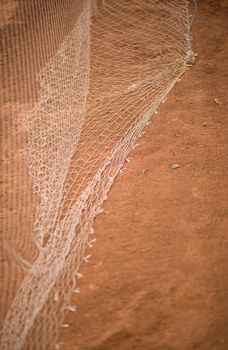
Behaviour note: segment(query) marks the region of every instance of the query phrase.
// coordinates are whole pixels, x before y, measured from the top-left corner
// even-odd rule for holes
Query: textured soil
[[[92,250],[92,262],[83,265],[82,270],[84,277],[80,285],[81,293],[71,301],[78,306],[78,312],[68,314],[66,321],[71,326],[62,330],[61,339],[64,343],[61,349],[66,350],[210,350],[228,350],[228,155],[227,86],[228,78],[227,61],[228,51],[227,30],[228,0],[203,0],[199,2],[197,17],[193,25],[194,49],[198,55],[196,63],[184,76],[181,82],[175,86],[164,105],[160,106],[158,115],[154,116],[137,148],[130,155],[132,162],[126,165],[126,172],[118,176],[110,192],[104,207],[104,212],[95,219],[95,227],[97,242]]]

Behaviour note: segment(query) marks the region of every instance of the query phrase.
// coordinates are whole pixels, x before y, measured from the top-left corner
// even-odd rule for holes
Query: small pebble
[[[69,324],[62,324],[62,328],[69,328],[70,327]]]
[[[217,98],[215,98],[213,99],[214,103],[215,103],[219,105],[222,105],[222,102]]]
[[[146,174],[150,171],[147,169],[143,169],[142,172],[144,174]]]
[[[171,167],[171,169],[175,170],[176,169],[180,167],[178,164],[172,164]]]

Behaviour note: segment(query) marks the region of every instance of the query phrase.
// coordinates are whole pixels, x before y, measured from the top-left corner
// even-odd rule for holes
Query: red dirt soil
[[[95,227],[97,242],[91,251],[92,255],[91,263],[83,265],[82,270],[84,277],[80,285],[82,293],[71,301],[78,306],[78,313],[68,313],[66,320],[70,327],[62,330],[60,340],[64,342],[61,349],[66,350],[213,350],[228,350],[228,188],[228,133],[227,110],[228,103],[227,86],[228,77],[227,62],[228,51],[227,30],[228,2],[223,0],[207,0],[199,2],[197,17],[193,26],[194,48],[198,55],[196,63],[184,76],[169,95],[166,103],[159,108],[159,113],[152,118],[152,124],[146,128],[146,133],[130,156],[133,160],[127,166],[127,171],[118,176],[109,194],[109,198],[104,207],[104,213],[95,219]],[[175,169],[174,163],[180,166]]]

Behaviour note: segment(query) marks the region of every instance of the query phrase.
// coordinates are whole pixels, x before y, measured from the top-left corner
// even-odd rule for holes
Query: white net
[[[80,262],[89,260],[93,219],[100,210],[115,177],[121,169],[131,148],[154,112],[194,58],[191,47],[189,14],[187,0],[40,0],[0,0],[1,18],[0,30],[2,43],[1,50],[1,137],[2,141],[1,156],[2,231],[0,267],[1,295],[1,349],[57,349],[58,330],[63,322],[65,311],[70,304],[71,292],[77,291]]]

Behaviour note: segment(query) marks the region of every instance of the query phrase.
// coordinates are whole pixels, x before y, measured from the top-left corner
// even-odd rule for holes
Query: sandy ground
[[[63,343],[62,350],[228,350],[228,273],[227,269],[228,257],[228,207],[228,132],[227,111],[228,101],[227,88],[228,76],[227,63],[228,49],[227,34],[228,0],[201,0],[199,4],[198,14],[193,29],[195,50],[198,54],[197,62],[184,76],[182,81],[173,89],[165,104],[159,108],[159,114],[152,118],[152,124],[146,128],[146,134],[139,142],[139,146],[130,155],[132,162],[126,165],[126,172],[118,176],[109,194],[109,200],[105,202],[104,213],[96,218],[95,227],[97,242],[91,252],[92,256],[91,263],[83,265],[82,270],[84,277],[80,285],[81,293],[72,299],[72,304],[77,304],[78,312],[68,314],[66,320],[70,327],[62,330],[60,339]],[[6,297],[1,295],[3,301],[13,299],[12,288],[5,288]],[[29,72],[29,68],[17,81],[18,92]],[[30,254],[32,250],[19,239],[19,245]],[[33,69],[39,70],[38,62],[33,62]],[[21,277],[15,268],[15,275],[20,281]],[[22,169],[20,176],[24,177],[25,170]],[[8,10],[14,11],[15,3]],[[23,92],[16,97],[24,97]],[[14,273],[10,270],[11,280]],[[31,95],[35,92],[31,86]]]
[[[223,0],[202,0],[199,4],[198,13],[193,29],[195,50],[199,55],[194,67],[185,74],[183,80],[176,86],[168,97],[167,102],[159,108],[159,114],[154,117],[139,145],[131,154],[132,162],[127,165],[127,170],[117,178],[109,194],[109,200],[105,202],[104,212],[95,220],[95,227],[97,242],[92,251],[92,259],[90,264],[84,264],[82,270],[84,277],[81,283],[81,294],[71,301],[77,305],[78,313],[69,313],[66,321],[70,326],[61,332],[62,350],[194,350],[228,350],[228,212],[228,135],[227,108],[228,104],[227,85],[228,80],[227,59],[228,54],[227,29],[228,2]]]

